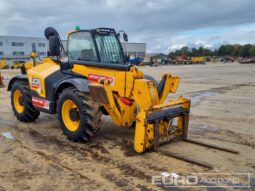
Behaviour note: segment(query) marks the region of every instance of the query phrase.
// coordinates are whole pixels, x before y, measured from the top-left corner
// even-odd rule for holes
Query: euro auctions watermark
[[[227,188],[225,187],[231,188],[229,187],[236,188],[252,188],[251,181],[251,177],[252,173],[193,173],[190,175],[179,175],[175,173],[170,173],[164,172],[157,176],[152,176],[152,184],[154,185],[166,187],[204,187]]]

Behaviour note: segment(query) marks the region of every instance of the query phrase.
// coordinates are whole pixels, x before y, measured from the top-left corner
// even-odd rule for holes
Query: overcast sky
[[[255,43],[255,0],[156,0],[152,1],[148,0],[80,0],[42,0],[0,0],[0,35],[30,36],[43,37],[43,31],[48,26],[53,26],[58,30],[62,38],[66,38],[66,32],[72,30],[77,24],[83,29],[99,27],[112,27],[118,30],[124,30],[128,33],[130,42],[146,42],[147,46],[147,52],[162,52],[167,53],[171,50],[187,45],[191,47],[202,46],[212,48],[217,47],[223,43],[238,43],[242,44],[249,43]]]

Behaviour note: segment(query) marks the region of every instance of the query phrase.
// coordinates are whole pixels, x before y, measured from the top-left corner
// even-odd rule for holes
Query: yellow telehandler
[[[68,46],[66,52],[57,31],[51,27],[45,28],[45,36],[49,41],[49,48],[48,57],[46,57],[40,62],[35,62],[36,52],[31,52],[32,61],[25,64],[21,69],[21,74],[11,79],[8,85],[8,90],[11,91],[11,101],[13,112],[17,119],[23,122],[30,122],[36,120],[39,116],[40,112],[44,112],[52,114],[58,114],[59,123],[65,135],[71,140],[78,142],[86,142],[92,139],[99,130],[101,115],[109,115],[116,125],[126,127],[135,127],[134,144],[134,148],[137,153],[142,153],[148,150],[155,149],[162,143],[178,140],[183,140],[187,142],[237,154],[238,151],[189,139],[187,137],[190,108],[191,101],[181,96],[170,100],[166,100],[169,93],[176,93],[180,78],[169,74],[163,74],[160,82],[158,82],[151,76],[145,74],[136,67],[128,64],[128,56],[124,55],[120,39],[128,40],[127,34],[123,31],[117,33],[114,29],[106,28],[100,28],[88,30],[81,30],[77,27],[75,31],[68,33]],[[196,164],[208,168],[213,168],[210,164],[199,161],[167,151],[156,150],[165,155]]]
[[[192,64],[205,64],[205,57],[201,56],[193,56],[191,59]]]
[[[8,69],[9,66],[8,65],[6,60],[0,60],[0,69]]]
[[[14,113],[18,120],[28,122],[36,120],[41,112],[54,113],[58,114],[60,126],[67,137],[74,141],[87,141],[93,138],[98,131],[101,114],[110,115],[116,125],[128,127],[135,126],[134,148],[136,152],[141,153],[150,148],[155,148],[161,143],[181,138],[185,138],[187,135],[189,116],[190,100],[182,97],[166,101],[168,94],[176,92],[180,79],[179,77],[168,74],[162,75],[162,80],[158,83],[151,76],[145,75],[135,66],[126,64],[126,58],[123,51],[120,40],[120,36],[127,40],[127,36],[125,32],[117,33],[114,29],[104,28],[100,28],[89,30],[78,30],[73,31],[68,34],[68,46],[67,51],[65,51],[57,31],[50,27],[45,30],[45,35],[49,42],[49,48],[48,57],[44,58],[40,64],[33,67],[24,67],[21,74],[11,79],[8,86],[8,90],[11,91],[11,102]]]

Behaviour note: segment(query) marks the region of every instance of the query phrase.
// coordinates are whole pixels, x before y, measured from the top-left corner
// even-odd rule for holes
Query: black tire
[[[40,113],[40,112],[35,109],[32,104],[32,100],[28,83],[21,81],[17,81],[12,85],[11,92],[11,103],[14,114],[19,121],[26,122],[30,122],[34,121],[39,117]],[[22,93],[23,103],[24,108],[22,112],[18,112],[16,108],[15,109],[14,98],[14,93],[17,89],[18,90]]]
[[[60,126],[62,128],[63,132],[68,138],[69,139],[76,142],[85,142],[91,140],[96,134],[99,130],[100,126],[99,126],[101,119],[102,114],[100,109],[100,105],[93,101],[89,94],[88,94],[81,92],[74,87],[70,87],[68,88],[67,88],[61,93],[59,98],[57,102],[57,110]],[[78,128],[74,131],[70,131],[66,126],[63,120],[62,112],[62,108],[64,103],[66,100],[70,100],[74,102],[77,107],[79,120],[79,124]]]

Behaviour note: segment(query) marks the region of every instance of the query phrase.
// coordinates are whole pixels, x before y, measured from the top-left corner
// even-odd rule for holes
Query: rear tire
[[[62,128],[63,132],[68,138],[68,139],[72,140],[76,142],[83,142],[88,141],[94,137],[99,130],[99,124],[101,120],[101,116],[102,114],[100,109],[99,104],[93,101],[89,94],[84,93],[80,91],[73,87],[69,87],[64,90],[61,94],[57,102],[57,110],[60,126]]]
[[[26,122],[30,122],[34,121],[39,117],[40,113],[40,112],[35,109],[32,104],[32,100],[28,83],[21,81],[17,81],[12,85],[11,94],[11,103],[14,114],[19,121]]]

